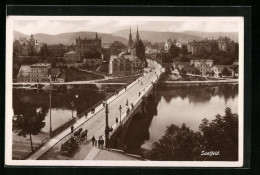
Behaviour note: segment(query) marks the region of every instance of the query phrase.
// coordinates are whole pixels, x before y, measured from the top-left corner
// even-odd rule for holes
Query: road
[[[51,141],[56,143],[45,153],[38,159],[45,160],[81,160],[85,158],[92,148],[92,145],[90,141],[91,137],[94,135],[96,139],[101,136],[105,137],[104,133],[105,127],[105,108],[100,109],[96,114],[81,125],[78,128],[83,128],[83,130],[88,129],[88,142],[80,144],[78,148],[72,155],[68,156],[64,156],[60,154],[60,148],[63,143],[68,140],[72,135],[68,134],[63,138],[62,138]],[[157,78],[156,72],[159,72],[160,70],[155,63],[149,61],[149,67],[151,70],[151,72],[148,72],[141,80],[121,94],[111,102],[108,104],[109,108],[109,121],[108,119],[109,126],[113,126],[115,124],[116,116],[119,120],[119,106],[122,105],[122,113],[126,112],[127,108],[126,104],[127,98],[129,102],[129,106],[133,102],[138,98],[139,92],[143,92],[146,87],[150,85],[152,81],[154,82]],[[68,128],[67,130],[66,132],[68,132]]]

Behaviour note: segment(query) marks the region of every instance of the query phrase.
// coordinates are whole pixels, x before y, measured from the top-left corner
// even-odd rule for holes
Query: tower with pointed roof
[[[133,42],[131,30],[131,26],[130,29],[130,30],[128,43],[128,47],[131,48],[133,47]]]

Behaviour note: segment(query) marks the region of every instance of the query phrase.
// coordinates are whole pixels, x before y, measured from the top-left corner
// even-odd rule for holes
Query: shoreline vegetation
[[[152,149],[146,156],[149,160],[170,161],[238,161],[238,114],[232,113],[230,108],[226,107],[224,116],[217,114],[214,119],[210,121],[205,118],[202,121],[199,127],[199,131],[195,132],[191,129],[184,123],[180,126],[173,124],[169,125],[165,131],[165,135],[161,137],[159,141],[154,143]],[[201,154],[204,152],[217,152],[218,154],[211,155],[207,155]]]

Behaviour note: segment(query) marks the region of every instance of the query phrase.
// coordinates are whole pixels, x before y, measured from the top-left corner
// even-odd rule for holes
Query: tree
[[[181,49],[174,44],[173,43],[168,51],[168,56],[173,57],[171,58],[176,58],[179,54],[180,50]]]
[[[226,161],[238,161],[238,115],[231,112],[231,108],[226,108],[224,116],[217,114],[214,120],[213,119],[210,123],[205,117],[199,127],[198,133],[193,131],[183,123],[180,127],[173,124],[166,128],[165,134],[159,141],[154,143],[153,146],[150,157],[153,160],[163,160],[167,161],[171,160],[186,161]],[[219,151],[221,155],[215,156],[201,156],[202,151]]]
[[[218,160],[233,161],[238,160],[238,115],[232,113],[230,108],[227,107],[225,110],[225,114],[226,115],[222,116],[218,114],[213,121],[209,123],[207,119],[203,119],[203,121],[199,128],[203,136],[203,140],[202,142],[205,150],[217,150],[221,152],[220,156],[217,156],[213,158],[210,159],[213,160]]]
[[[85,58],[94,59],[101,59],[101,55],[99,51],[95,50],[90,50],[92,51],[88,51],[84,52],[84,56]]]
[[[181,50],[180,48],[179,54],[187,55],[190,54],[187,48],[187,45],[182,45]]]
[[[197,75],[201,75],[201,74],[200,70],[196,68],[194,71],[194,74]]]
[[[221,73],[222,73],[223,76],[230,76],[231,74],[231,73],[225,66],[224,68]]]
[[[179,71],[181,75],[186,75],[187,71],[183,68]]]
[[[166,129],[165,134],[159,141],[154,143],[153,148],[151,152],[151,159],[154,160],[174,161],[175,160],[183,161],[194,160],[194,156],[195,157],[200,154],[199,153],[196,149],[193,148],[199,148],[199,143],[201,139],[201,135],[200,132],[196,133],[184,124],[183,123],[180,127],[173,124],[172,124]]]
[[[215,74],[216,73],[212,70],[210,73],[211,76],[213,77]]]
[[[47,111],[45,108],[42,108],[38,113],[36,107],[31,105],[32,104],[25,104],[21,110],[17,112],[19,112],[19,113],[13,120],[13,129],[15,133],[17,133],[18,136],[22,136],[25,137],[28,135],[30,136],[31,148],[32,152],[33,150],[32,134],[33,135],[38,135],[41,131],[44,126],[45,126],[45,122],[44,121]]]
[[[122,51],[127,49],[127,46],[121,42],[117,41],[114,41],[110,46],[111,54],[116,55],[122,52]]]
[[[44,58],[48,56],[49,55],[48,50],[47,44],[43,44],[43,45],[40,49],[39,56],[40,54],[41,58]]]

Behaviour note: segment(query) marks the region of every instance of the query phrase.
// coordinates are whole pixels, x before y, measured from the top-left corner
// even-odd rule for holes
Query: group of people
[[[103,149],[104,147],[104,143],[105,143],[103,138],[101,137],[100,136],[98,140],[96,140],[94,134],[91,140],[92,141],[92,145],[99,148],[99,149]]]

